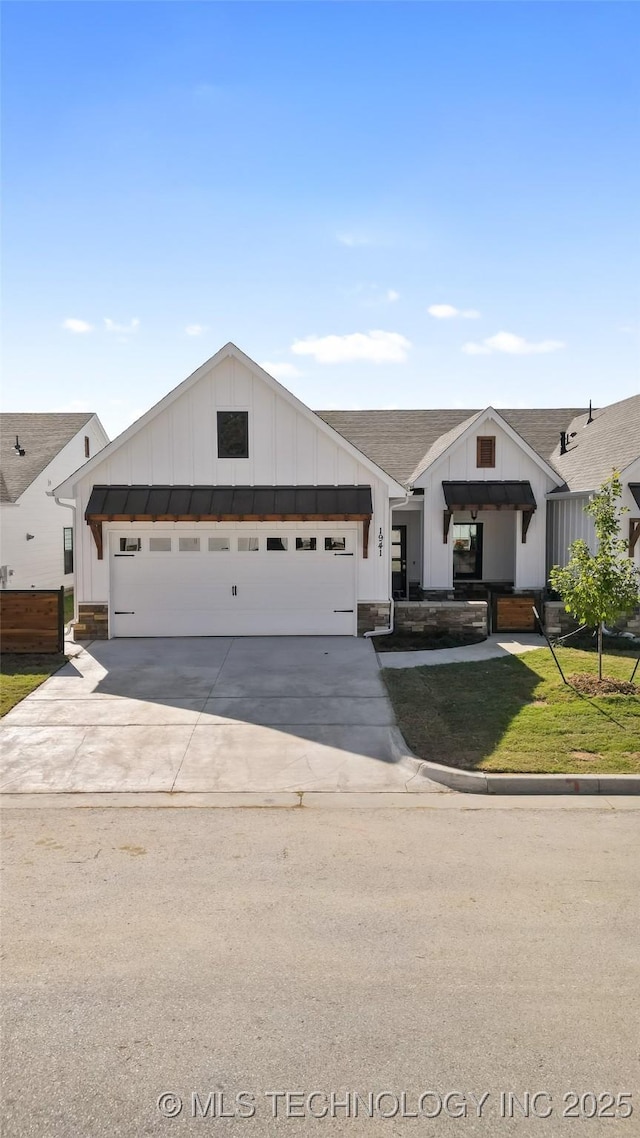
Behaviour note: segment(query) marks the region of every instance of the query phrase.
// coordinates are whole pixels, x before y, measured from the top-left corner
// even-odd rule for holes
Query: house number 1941
[[[380,527],[377,540],[379,552],[379,556],[382,557],[383,551],[383,543],[384,541],[382,528]]]

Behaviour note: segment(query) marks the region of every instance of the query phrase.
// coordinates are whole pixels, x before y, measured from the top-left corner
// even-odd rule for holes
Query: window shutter
[[[477,439],[477,468],[491,468],[495,467],[495,445],[496,441],[495,436],[479,436]]]

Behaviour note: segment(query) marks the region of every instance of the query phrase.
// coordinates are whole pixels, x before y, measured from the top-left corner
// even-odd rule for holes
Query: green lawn
[[[640,696],[583,696],[563,685],[549,650],[541,649],[516,657],[500,658],[483,662],[383,671],[384,676],[403,736],[416,756],[459,768],[509,772],[583,773],[640,773]],[[597,671],[597,656],[592,652],[559,648],[558,655],[565,675]],[[604,674],[629,680],[635,657],[629,652],[605,655]]]
[[[7,654],[0,659],[0,716],[4,716],[14,706],[34,690],[51,675],[64,665],[66,658],[63,654],[42,655],[38,654]]]

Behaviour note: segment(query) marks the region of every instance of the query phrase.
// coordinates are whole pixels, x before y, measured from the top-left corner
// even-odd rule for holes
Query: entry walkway
[[[508,634],[502,633],[491,635],[481,643],[456,648],[438,649],[431,651],[379,652],[378,657],[381,668],[405,668],[469,662],[477,662],[509,655],[518,655],[547,646],[543,636],[532,634]]]

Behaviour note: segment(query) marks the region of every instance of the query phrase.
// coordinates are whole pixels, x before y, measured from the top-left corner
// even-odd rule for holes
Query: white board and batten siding
[[[104,560],[97,560],[95,545],[84,515],[93,485],[231,485],[254,486],[291,485],[370,485],[374,510],[370,526],[368,559],[362,557],[362,523],[346,522],[312,523],[197,523],[203,546],[220,527],[229,532],[295,533],[302,526],[319,537],[347,528],[354,543],[352,562],[356,584],[349,584],[346,593],[355,593],[354,602],[387,600],[389,593],[389,486],[338,437],[333,435],[278,388],[270,386],[257,370],[230,354],[217,361],[173,401],[78,481],[77,587],[80,601],[104,603],[110,595],[110,535],[129,533],[159,534],[193,532],[193,523],[104,523]],[[245,459],[219,459],[217,455],[217,411],[246,410],[249,414],[249,457]],[[283,556],[289,589],[304,589],[306,573],[318,575],[321,569],[297,569],[303,553],[295,553],[295,540],[288,553],[240,554],[236,557],[257,556],[266,580],[274,572],[272,558]],[[165,570],[168,579],[158,586],[159,605],[166,596],[169,577],[184,594],[193,569],[183,568],[187,553],[175,557],[175,568]],[[319,539],[316,552],[325,555]]]
[[[506,511],[491,525],[491,511],[478,513],[478,520],[489,524],[483,553],[488,566],[492,557],[501,575],[511,565],[516,589],[541,588],[545,582],[545,554],[546,542],[545,497],[557,484],[535,460],[494,418],[488,416],[476,423],[471,431],[457,442],[417,479],[416,486],[424,486],[424,587],[436,589],[451,588],[453,580],[453,525],[450,526],[447,544],[443,542],[443,513],[446,507],[442,486],[443,481],[482,481],[509,480],[530,482],[537,505],[528,530],[526,543],[521,542],[521,511]],[[491,468],[477,468],[477,437],[492,435],[496,438],[495,466]],[[493,540],[501,546],[502,553],[488,549],[488,540],[494,530]],[[460,514],[461,519],[469,516]]]
[[[8,587],[14,589],[29,589],[72,588],[74,583],[74,573],[64,574],[64,529],[73,529],[74,519],[73,509],[61,508],[50,494],[55,487],[85,462],[85,436],[89,439],[90,454],[94,454],[104,447],[108,439],[97,417],[93,415],[36,477],[15,503],[3,504],[1,509],[0,542],[0,562],[13,570]]]
[[[570,559],[570,544],[577,539],[584,540],[592,552],[596,552],[596,539],[593,519],[584,511],[592,492],[583,492],[550,497],[547,502],[548,550],[548,569],[557,564],[564,567]],[[640,509],[629,487],[629,483],[640,483],[640,458],[624,470],[622,477],[623,492],[620,504],[626,511],[621,517],[621,533],[624,538],[628,540],[629,518],[640,518]],[[634,549],[634,562],[640,566],[640,541]]]

